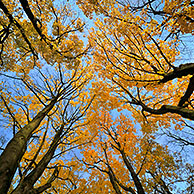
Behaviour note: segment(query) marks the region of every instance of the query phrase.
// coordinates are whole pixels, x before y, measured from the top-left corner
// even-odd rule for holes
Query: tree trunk
[[[137,174],[135,172],[133,168],[127,158],[124,152],[121,151],[122,156],[125,164],[130,172],[133,179],[135,185],[137,189],[137,193],[140,194],[145,194],[143,187],[139,179]]]
[[[50,103],[50,104],[46,106],[43,110],[38,113],[32,121],[21,129],[16,134],[10,141],[3,152],[0,157],[0,193],[5,194],[8,192],[10,185],[17,168],[18,164],[19,163],[27,148],[27,143],[30,138],[33,131],[39,126],[41,122],[52,108],[55,104],[57,100],[53,99]]]

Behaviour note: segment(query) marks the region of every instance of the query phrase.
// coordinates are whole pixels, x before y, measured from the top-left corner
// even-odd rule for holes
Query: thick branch
[[[110,181],[116,193],[117,194],[122,194],[115,179],[113,172],[109,171],[108,172],[108,176],[109,174]]]
[[[189,109],[177,106],[168,105],[164,105],[159,109],[153,109],[146,106],[146,105],[142,103],[138,104],[141,105],[143,109],[143,111],[150,112],[148,113],[159,115],[169,113],[175,113],[180,115],[184,118],[191,119],[189,120],[194,120],[194,110],[189,110]]]
[[[175,70],[171,72],[166,74],[167,75],[164,75],[163,79],[160,80],[160,83],[165,83],[176,78],[180,78],[184,76],[191,75],[193,75],[194,73],[194,63],[185,63],[187,64],[183,64],[176,68],[175,69]]]
[[[186,91],[184,95],[185,96],[182,96],[179,102],[178,106],[183,106],[186,101],[188,101],[188,100],[192,94],[194,90],[194,74],[190,79],[190,81]]]
[[[55,180],[58,175],[59,171],[57,165],[53,173],[47,182],[47,183],[35,189],[34,188],[35,193],[38,193],[36,194],[42,193],[46,190],[51,187],[51,183]]]
[[[184,118],[191,119],[189,120],[194,120],[194,110],[190,110],[190,109],[178,106],[168,105],[164,105],[159,109],[154,109],[147,106],[141,101],[137,99],[124,87],[119,83],[114,80],[113,80],[116,84],[120,86],[129,96],[132,100],[132,101],[128,103],[132,103],[130,104],[140,105],[142,107],[143,111],[150,112],[148,113],[159,115],[169,113],[175,113],[180,115]]]
[[[124,186],[120,181],[119,183],[119,181],[115,176],[115,179],[119,186],[126,191],[128,191],[133,194],[137,194],[136,193],[133,189],[133,188],[129,186],[129,187]]]
[[[38,33],[41,37],[41,38],[45,39],[45,36],[43,35],[41,30],[38,26],[39,19],[38,21],[37,17],[36,19],[32,12],[30,8],[27,0],[20,0],[20,2],[25,12],[32,23],[34,27]]]

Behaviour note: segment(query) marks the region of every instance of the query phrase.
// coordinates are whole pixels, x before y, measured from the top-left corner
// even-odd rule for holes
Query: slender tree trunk
[[[27,143],[32,134],[33,131],[39,126],[41,122],[56,103],[57,99],[53,99],[50,103],[50,104],[46,106],[43,110],[39,112],[31,122],[25,126],[19,131],[16,134],[10,141],[3,152],[0,157],[0,193],[2,194],[6,194],[8,191],[12,180],[17,168],[18,164],[19,163],[27,148]]]
[[[114,174],[113,176],[112,172],[110,172],[108,173],[110,180],[110,181],[116,193],[117,194],[122,194],[117,183],[114,179]]]
[[[143,187],[140,180],[139,180],[138,176],[135,172],[133,168],[127,158],[125,154],[123,153],[125,152],[120,151],[122,155],[124,162],[130,172],[133,179],[135,185],[137,189],[137,193],[140,194],[145,194]]]

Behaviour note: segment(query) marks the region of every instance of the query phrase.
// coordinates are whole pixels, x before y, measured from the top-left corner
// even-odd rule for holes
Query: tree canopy
[[[96,0],[59,1],[21,0],[12,1],[0,0],[0,76],[1,80],[0,107],[1,112],[0,123],[1,128],[0,183],[0,193],[20,194],[57,193],[82,193],[107,194],[111,193],[120,194],[126,193],[139,194],[161,194],[185,193],[192,194],[194,190],[193,179],[193,162],[192,151],[194,143],[193,137],[194,103],[194,65],[192,55],[192,45],[194,30],[194,2],[190,0],[151,0],[143,1],[120,0],[116,1]]]

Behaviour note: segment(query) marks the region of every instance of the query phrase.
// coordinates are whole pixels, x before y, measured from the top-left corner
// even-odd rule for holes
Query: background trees
[[[136,129],[135,126],[129,118],[122,114],[113,121],[108,112],[102,112],[100,116],[90,128],[95,128],[99,133],[91,144],[87,144],[86,148],[83,152],[85,157],[82,161],[92,172],[90,176],[97,171],[96,177],[103,176],[103,179],[109,180],[112,186],[106,185],[112,192],[119,193],[161,193],[169,193],[178,192],[175,181],[186,182],[180,175],[181,170],[181,161],[177,162],[178,156],[177,158],[170,154],[167,147],[165,147],[156,142],[155,137],[150,133],[146,133],[141,130]],[[93,183],[89,186],[93,187]],[[99,178],[97,181],[101,181]]]

